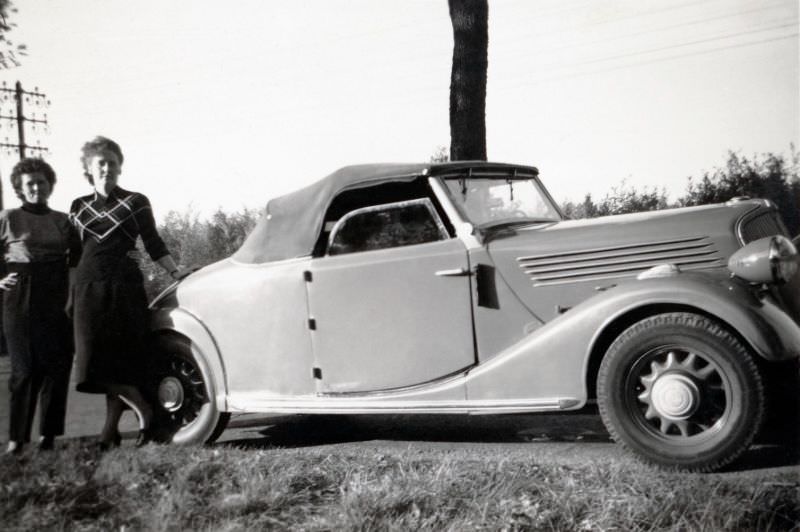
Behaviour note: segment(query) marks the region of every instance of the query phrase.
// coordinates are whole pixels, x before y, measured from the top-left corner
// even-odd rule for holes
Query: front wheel
[[[719,469],[737,458],[749,447],[761,424],[765,400],[761,376],[751,354],[738,338],[714,320],[691,313],[668,313],[651,316],[638,322],[623,332],[611,346],[601,364],[597,383],[598,401],[602,418],[612,437],[646,461],[670,469],[703,472]]]
[[[213,389],[210,382],[210,374],[205,368],[201,359],[193,352],[189,340],[173,336],[162,336],[156,339],[156,357],[150,375],[150,390],[155,403],[154,414],[154,432],[157,440],[168,443],[185,444],[197,444],[210,443],[216,440],[226,427],[231,414],[219,412],[213,399]]]

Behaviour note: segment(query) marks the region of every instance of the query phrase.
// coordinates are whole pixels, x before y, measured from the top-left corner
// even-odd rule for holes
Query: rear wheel
[[[747,449],[757,432],[762,419],[765,401],[762,380],[752,356],[738,339],[718,323],[706,317],[689,313],[670,313],[652,316],[638,322],[623,332],[611,346],[601,365],[598,377],[598,401],[602,418],[612,437],[647,461],[666,468],[700,472],[718,469],[734,460]]]
[[[163,442],[183,444],[194,444],[211,443],[219,437],[226,427],[231,414],[219,412],[213,399],[213,390],[209,381],[210,376],[201,359],[195,355],[188,340],[173,336],[162,336],[156,339],[156,350],[157,356],[151,372],[150,386],[155,405],[154,412],[154,431],[156,439]]]

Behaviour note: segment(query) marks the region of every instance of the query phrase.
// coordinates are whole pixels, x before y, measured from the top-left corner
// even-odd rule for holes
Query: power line
[[[564,45],[545,48],[537,48],[537,53],[570,49],[607,43],[644,35],[650,36],[655,33],[678,29],[684,27],[697,25],[732,18],[763,11],[767,11],[781,6],[775,3],[774,5],[712,17],[707,17],[665,26],[657,27],[631,33],[618,34],[610,38],[596,39],[591,41],[575,42]],[[514,57],[526,53],[524,50],[515,54],[504,54],[504,57]],[[522,39],[515,39],[511,41],[504,41],[503,44],[522,42]]]
[[[777,37],[728,45],[714,48],[643,61],[612,67],[583,72],[538,78],[524,83],[515,83],[513,87],[499,88],[499,90],[512,90],[545,82],[589,76],[602,73],[632,68],[633,67],[685,58],[694,56],[705,55],[725,50],[739,48],[783,40],[796,37],[800,34],[798,32]]]

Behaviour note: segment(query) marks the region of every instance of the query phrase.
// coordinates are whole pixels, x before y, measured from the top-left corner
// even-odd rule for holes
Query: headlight
[[[788,238],[779,235],[756,240],[746,245],[731,256],[728,263],[728,267],[734,275],[751,282],[758,283],[785,283],[793,277],[798,269],[798,260],[797,249]]]

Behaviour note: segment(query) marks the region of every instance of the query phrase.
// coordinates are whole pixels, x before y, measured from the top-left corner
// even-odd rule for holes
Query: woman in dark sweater
[[[68,284],[68,263],[78,261],[79,244],[67,214],[49,209],[47,202],[56,180],[54,170],[41,159],[24,159],[15,166],[11,175],[12,188],[23,203],[22,208],[0,211],[0,242],[2,246],[4,271],[0,280],[0,288],[3,292],[3,327],[11,360],[10,393],[10,426],[7,452],[18,453],[29,440],[38,396],[41,410],[39,450],[52,449],[55,437],[63,433],[72,356],[71,326],[65,312]]]
[[[126,405],[132,408],[138,417],[140,430],[137,446],[144,445],[151,437],[149,429],[153,411],[139,388],[143,380],[150,348],[148,342],[147,302],[143,284],[143,277],[136,263],[129,255],[134,249],[137,238],[141,238],[150,257],[177,279],[183,276],[157,232],[149,200],[142,194],[125,190],[116,185],[124,158],[118,143],[104,137],[98,137],[83,145],[81,158],[86,178],[94,188],[94,193],[75,199],[70,210],[70,217],[80,236],[82,247],[81,259],[76,268],[73,288],[77,391],[89,393],[102,393],[106,395],[107,414],[99,445],[105,448],[120,444],[118,422]]]

